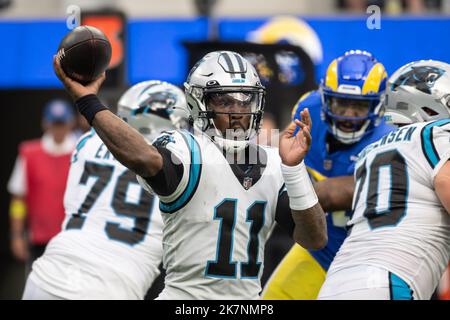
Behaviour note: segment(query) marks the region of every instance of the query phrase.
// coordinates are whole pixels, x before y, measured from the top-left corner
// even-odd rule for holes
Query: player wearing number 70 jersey
[[[93,129],[81,138],[73,155],[64,201],[66,216],[61,233],[51,240],[43,256],[34,263],[24,293],[24,299],[143,299],[146,292],[159,273],[158,267],[162,257],[162,221],[158,206],[158,199],[141,188],[136,179],[136,175],[121,164],[114,158]],[[158,81],[147,81],[135,85],[122,96],[118,105],[118,115],[150,140],[165,130],[171,130],[180,125],[187,119],[185,111],[185,98],[183,92],[173,85]]]
[[[219,51],[208,54],[194,66],[185,84],[187,101],[195,132],[177,131],[165,133],[150,146],[102,105],[95,96],[103,79],[84,87],[66,76],[55,58],[54,66],[58,76],[75,99],[77,107],[94,127],[116,157],[140,176],[140,183],[158,194],[164,221],[163,238],[164,263],[166,271],[165,287],[159,299],[257,299],[261,290],[260,277],[263,269],[264,247],[268,234],[275,221],[285,225],[298,243],[306,247],[318,249],[324,246],[327,240],[325,218],[303,163],[303,158],[309,149],[311,121],[307,110],[280,137],[280,149],[260,147],[249,142],[258,133],[263,113],[265,91],[253,66],[238,53]],[[302,128],[297,135],[293,135],[296,124]]]
[[[350,233],[333,261],[318,299],[430,299],[449,261],[450,247],[450,64],[434,61],[420,61],[411,63],[399,69],[388,81],[385,102],[389,116],[397,124],[408,124],[388,134],[362,151],[356,166],[355,177],[356,184],[353,202],[353,215],[348,224]]]

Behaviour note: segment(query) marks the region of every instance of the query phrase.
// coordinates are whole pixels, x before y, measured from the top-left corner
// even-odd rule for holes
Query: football
[[[104,33],[95,27],[89,26],[79,26],[66,35],[62,40],[59,46],[57,55],[60,60],[61,66],[65,73],[74,80],[83,84],[87,84],[95,79],[107,69],[111,58],[112,50],[111,45]]]

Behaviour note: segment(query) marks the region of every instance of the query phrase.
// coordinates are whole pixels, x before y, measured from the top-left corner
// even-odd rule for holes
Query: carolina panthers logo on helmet
[[[391,90],[395,91],[397,87],[401,85],[405,85],[415,87],[416,89],[428,94],[431,94],[431,90],[436,82],[445,72],[444,70],[433,66],[420,66],[418,67],[411,67],[411,69],[406,71],[401,75],[395,81],[392,85]]]
[[[139,108],[135,112],[135,114],[145,113],[154,114],[161,117],[168,119],[171,113],[173,113],[173,106],[175,106],[177,102],[177,95],[169,91],[159,91],[150,93],[144,101],[140,103]]]

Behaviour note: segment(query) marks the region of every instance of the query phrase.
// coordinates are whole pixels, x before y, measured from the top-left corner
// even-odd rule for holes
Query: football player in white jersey
[[[23,299],[143,299],[146,292],[160,272],[158,268],[162,258],[162,222],[156,197],[144,191],[137,182],[135,175],[115,159],[93,129],[80,138],[72,159],[64,201],[66,216],[60,233],[49,243],[43,256],[34,263],[25,288]],[[135,85],[125,92],[118,102],[118,115],[151,141],[163,131],[173,129],[187,120],[185,95],[180,89],[168,83],[157,81],[146,81]]]
[[[349,234],[330,267],[326,280],[319,294],[319,299],[430,299],[449,261],[450,245],[450,64],[429,60],[410,63],[396,71],[388,81],[385,102],[389,116],[394,122],[405,125],[365,148],[359,156],[355,172],[356,190],[353,201],[353,216],[349,223]]]
[[[54,60],[55,71],[75,100],[80,111],[93,126],[116,158],[139,175],[138,179],[147,189],[159,194],[164,223],[163,236],[164,265],[166,270],[165,288],[158,299],[257,299],[261,290],[260,279],[263,267],[264,247],[268,234],[275,220],[285,226],[299,244],[314,249],[322,248],[327,242],[325,219],[303,162],[311,142],[310,130],[311,124],[308,111],[302,112],[302,121],[296,120],[280,137],[279,149],[258,146],[249,142],[258,132],[263,113],[265,91],[253,66],[238,53],[219,51],[208,54],[193,67],[185,84],[187,101],[195,132],[177,131],[162,134],[151,147],[128,126],[99,102],[96,95],[104,76],[85,87],[67,77],[60,67],[58,60]],[[301,129],[296,136],[292,135],[297,124]]]

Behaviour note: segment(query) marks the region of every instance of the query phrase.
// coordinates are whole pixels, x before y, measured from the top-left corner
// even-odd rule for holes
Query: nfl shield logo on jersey
[[[332,160],[330,159],[325,159],[323,163],[324,169],[327,170],[331,170],[332,168]]]
[[[243,188],[244,186],[245,190],[248,190],[252,185],[252,180],[254,180],[250,177],[244,177],[243,182]]]

